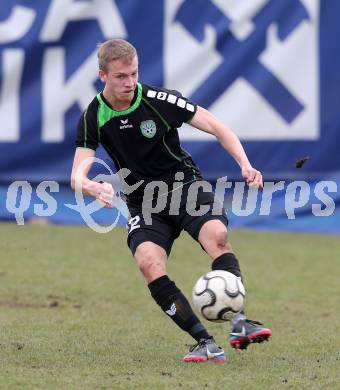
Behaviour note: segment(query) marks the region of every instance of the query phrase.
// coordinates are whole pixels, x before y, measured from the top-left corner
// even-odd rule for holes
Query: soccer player
[[[200,130],[214,135],[240,167],[243,178],[250,186],[263,187],[262,173],[252,167],[237,136],[205,109],[187,100],[179,92],[138,83],[138,57],[135,49],[129,42],[119,39],[112,39],[98,46],[99,76],[104,85],[104,90],[95,96],[79,120],[71,182],[73,188],[96,198],[108,208],[112,207],[114,192],[111,184],[93,181],[87,177],[92,163],[84,165],[84,161],[93,159],[100,142],[118,169],[127,168],[131,173],[123,179],[126,191],[126,201],[131,217],[128,224],[128,245],[147,284],[152,297],[165,313],[182,329],[198,342],[182,360],[187,361],[226,361],[225,354],[194,313],[188,301],[178,287],[167,275],[166,264],[173,243],[183,229],[187,231],[202,247],[212,260],[212,270],[226,270],[241,278],[240,266],[227,237],[227,218],[224,211],[221,215],[213,215],[212,210],[215,195],[210,192],[198,191],[194,204],[188,204],[189,186],[202,179],[202,175],[189,154],[181,147],[177,129],[185,122]],[[260,342],[270,337],[271,330],[257,326],[262,324],[250,320],[242,313],[233,318],[229,342],[234,348],[245,349],[251,342]],[[148,196],[152,196],[150,210],[156,210],[155,204],[162,197],[167,197],[165,206],[161,211],[150,213],[151,223],[145,220],[143,202],[149,201]],[[166,183],[167,193],[146,193],[154,181]],[[178,194],[178,211],[173,213],[171,197]],[[195,213],[203,205],[210,207],[209,211],[200,216]],[[80,186],[75,179],[80,176]]]

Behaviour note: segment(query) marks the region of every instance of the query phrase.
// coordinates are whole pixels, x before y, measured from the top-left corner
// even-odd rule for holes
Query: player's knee
[[[212,220],[207,222],[203,225],[199,234],[199,240],[203,247],[221,247],[227,249],[231,246],[228,243],[228,235],[227,228],[221,221],[217,220]]]
[[[224,246],[227,242],[228,237],[227,230],[222,228],[216,230],[214,236],[214,240],[219,247]]]
[[[226,228],[225,227],[221,227],[214,232],[214,238],[213,240],[215,245],[219,248],[226,251],[226,252],[230,252],[231,250],[231,246],[228,241],[228,233]]]
[[[135,256],[139,268],[143,273],[152,267],[153,264],[155,263],[156,259],[153,253],[148,249],[141,249],[137,248]]]
[[[136,250],[135,254],[135,258],[137,262],[138,266],[140,270],[144,276],[149,277],[153,275],[163,271],[164,267],[164,263],[160,257],[153,248],[147,245],[139,245]]]
[[[215,258],[219,256],[224,253],[227,253],[232,252],[232,248],[229,242],[228,241],[228,233],[226,228],[224,227],[218,227],[213,233],[210,237],[210,239],[205,242],[204,248],[205,248],[209,255],[213,258]]]
[[[225,253],[231,253],[232,251],[232,247],[230,243],[228,242],[226,242],[220,247],[222,252]]]

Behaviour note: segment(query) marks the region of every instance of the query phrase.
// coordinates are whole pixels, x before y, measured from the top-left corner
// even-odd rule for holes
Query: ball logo
[[[140,126],[141,132],[146,138],[152,138],[155,136],[156,132],[156,125],[154,121],[152,120],[147,120],[142,122],[141,122]]]

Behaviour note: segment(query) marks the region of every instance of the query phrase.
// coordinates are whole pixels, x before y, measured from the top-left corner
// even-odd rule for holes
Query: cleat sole
[[[183,358],[182,361],[187,362],[193,362],[200,363],[207,362],[208,360],[207,358],[199,357],[186,357],[188,358]]]
[[[270,329],[265,328],[258,331],[248,336],[231,338],[229,340],[230,345],[234,348],[236,349],[245,350],[252,343],[261,343],[264,341],[268,341],[268,340],[272,334]]]
[[[211,358],[207,360],[210,362],[221,363],[226,363],[227,361],[224,357],[224,359]]]
[[[184,357],[182,360],[182,361],[187,362],[192,362],[201,363],[208,362],[222,363],[226,362],[226,358],[225,357],[217,358],[209,358],[199,357],[195,356],[197,357]]]

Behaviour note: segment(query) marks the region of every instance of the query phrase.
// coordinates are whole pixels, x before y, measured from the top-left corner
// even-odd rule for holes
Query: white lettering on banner
[[[25,56],[24,50],[20,49],[5,49],[3,52],[2,83],[0,94],[0,121],[1,125],[0,138],[0,142],[15,142],[19,140],[20,130],[19,132],[20,108],[19,104],[20,100],[20,88]]]
[[[40,34],[40,40],[44,42],[49,41],[59,41],[69,21],[96,19],[100,27],[105,38],[118,37],[125,38],[127,34],[126,28],[115,3],[111,0],[95,0],[87,1],[65,0],[54,0],[51,4],[44,24]]]
[[[18,5],[14,6],[10,15],[8,19],[0,23],[0,44],[4,44],[14,42],[22,38],[29,31],[33,24],[36,16],[36,12],[29,8]]]
[[[64,139],[64,116],[66,112],[73,104],[77,103],[83,111],[86,108],[93,97],[97,93],[94,84],[97,78],[97,61],[96,52],[89,56],[71,77],[65,83],[65,50],[62,48],[51,48],[46,50],[43,61],[42,89],[43,103],[42,140],[45,142],[62,142]]]

